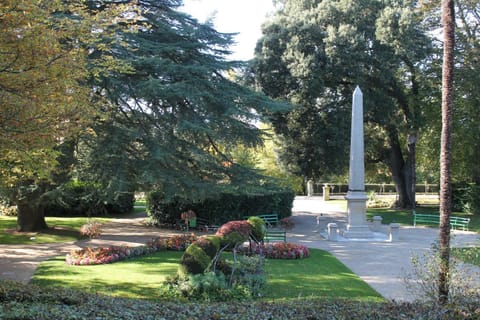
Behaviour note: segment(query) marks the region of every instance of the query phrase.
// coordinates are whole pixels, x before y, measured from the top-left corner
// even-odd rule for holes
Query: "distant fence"
[[[328,184],[330,190],[330,194],[346,194],[348,191],[348,184],[325,183],[314,183],[313,193],[316,195],[323,195],[323,185]],[[396,194],[395,184],[365,184],[365,190],[367,193],[372,192],[379,194]],[[416,184],[416,193],[435,194],[439,193],[439,185],[435,184]]]

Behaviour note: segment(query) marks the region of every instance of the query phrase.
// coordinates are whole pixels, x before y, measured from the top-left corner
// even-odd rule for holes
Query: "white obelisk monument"
[[[366,206],[367,196],[365,190],[364,177],[365,175],[364,160],[363,103],[363,95],[358,85],[353,94],[351,130],[350,158],[349,179],[349,189],[346,198],[347,202],[348,224],[342,235],[346,238],[352,238],[364,239],[373,238],[374,236],[366,222]]]

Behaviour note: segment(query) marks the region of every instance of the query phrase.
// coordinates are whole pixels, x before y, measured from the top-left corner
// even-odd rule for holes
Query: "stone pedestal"
[[[366,202],[368,198],[365,192],[361,191],[349,191],[346,196],[347,202],[348,223],[346,229],[343,233],[344,238],[350,238],[365,239],[374,238],[374,235],[367,224],[366,217]]]
[[[328,235],[328,239],[331,241],[338,241],[338,227],[336,223],[330,223],[327,225]]]

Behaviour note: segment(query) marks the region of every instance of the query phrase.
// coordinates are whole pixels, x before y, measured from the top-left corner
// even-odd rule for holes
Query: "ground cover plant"
[[[464,262],[472,264],[478,266],[480,266],[480,246],[476,246],[478,247],[457,248],[452,248],[452,255]]]
[[[479,305],[459,306],[449,306],[445,309],[439,309],[432,305],[416,303],[372,302],[361,302],[350,299],[296,299],[277,301],[246,301],[242,302],[234,301],[214,303],[194,303],[159,301],[150,301],[134,299],[117,298],[58,287],[47,286],[27,285],[9,281],[0,281],[0,318],[5,320],[22,319],[117,319],[124,320],[164,319],[168,320],[205,319],[221,319],[225,320],[236,319],[254,320],[263,319],[287,320],[306,319],[314,320],[327,319],[376,319],[389,320],[434,319],[440,320],[463,319],[476,319],[480,317]]]
[[[22,244],[45,243],[52,243],[76,241],[83,238],[80,232],[80,228],[87,222],[87,217],[46,217],[46,221],[49,227],[49,229],[38,232],[31,232],[27,233],[23,232],[16,232],[17,217],[4,216],[0,216],[0,244]],[[110,218],[96,218],[99,222],[104,223],[108,222]]]

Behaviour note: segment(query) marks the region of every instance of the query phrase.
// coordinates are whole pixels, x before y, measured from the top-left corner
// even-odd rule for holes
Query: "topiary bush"
[[[253,216],[248,218],[247,222],[250,224],[251,228],[251,237],[252,237],[254,241],[259,242],[263,240],[266,235],[267,231],[267,227],[263,219],[260,218],[256,216]]]
[[[201,274],[207,271],[220,248],[220,243],[221,239],[215,236],[205,236],[200,238],[196,241],[188,246],[180,261],[180,265],[178,269],[178,274],[181,278],[185,278],[192,273],[192,275]]]

